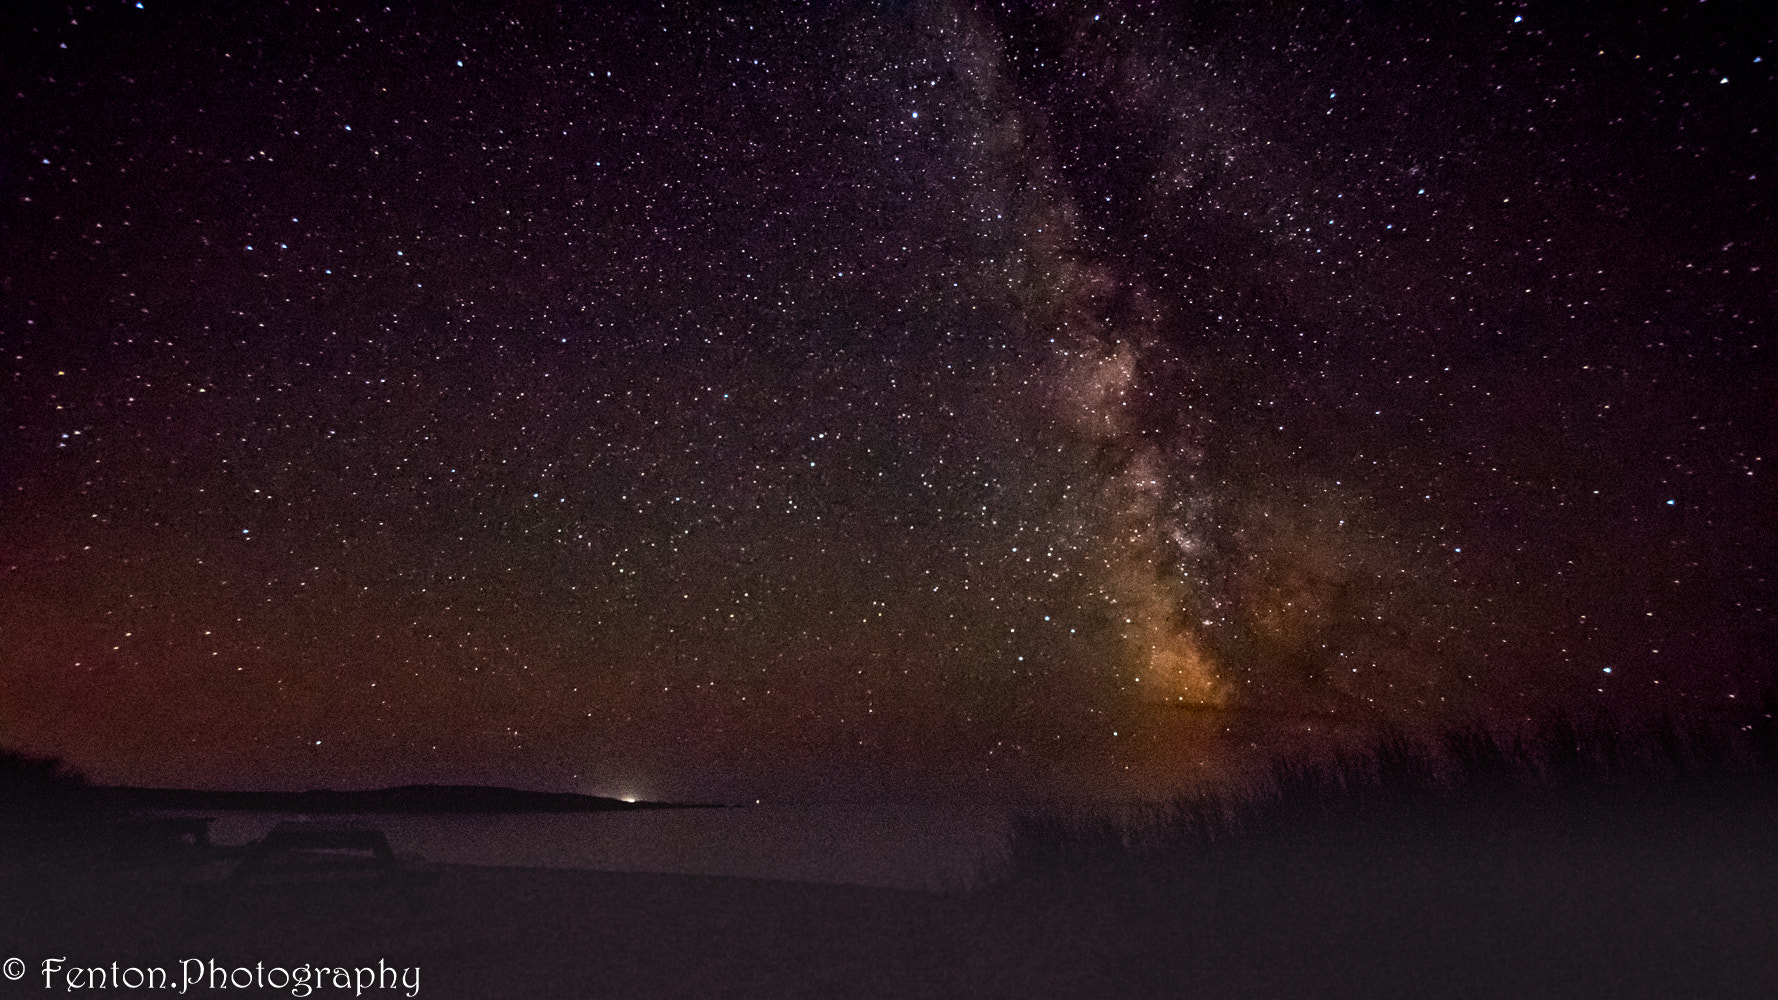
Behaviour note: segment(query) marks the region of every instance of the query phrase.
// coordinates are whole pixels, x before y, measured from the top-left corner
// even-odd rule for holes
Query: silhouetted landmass
[[[559,813],[713,807],[697,804],[638,802],[581,794],[536,792],[503,787],[464,785],[408,785],[368,791],[313,790],[301,792],[229,791],[96,786],[54,757],[38,757],[0,748],[0,824],[58,822],[144,810],[218,810],[334,814],[385,813]]]
[[[694,804],[638,802],[581,794],[536,792],[502,787],[463,785],[407,785],[376,790],[354,791],[313,790],[301,792],[219,791],[118,787],[96,787],[91,793],[113,807],[126,809],[255,811],[316,814],[413,813],[565,813],[678,808],[709,808]]]

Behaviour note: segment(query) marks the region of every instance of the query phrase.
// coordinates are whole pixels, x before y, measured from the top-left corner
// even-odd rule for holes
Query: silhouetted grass
[[[1626,730],[1603,717],[1584,725],[1561,713],[1518,732],[1473,725],[1427,737],[1386,729],[1367,749],[1323,760],[1277,759],[1266,779],[1247,789],[1181,797],[1167,804],[1112,813],[1048,811],[1014,817],[1007,874],[1147,861],[1185,861],[1233,848],[1346,848],[1365,843],[1438,842],[1441,838],[1512,837],[1534,830],[1637,829],[1755,805],[1778,806],[1778,690],[1768,688],[1758,708],[1727,721],[1660,719]]]

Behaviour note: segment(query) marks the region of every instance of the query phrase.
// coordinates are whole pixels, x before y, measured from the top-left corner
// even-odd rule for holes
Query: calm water
[[[1008,812],[992,805],[941,805],[893,805],[761,806],[733,809],[685,809],[608,813],[486,815],[366,815],[355,819],[385,832],[394,850],[442,863],[733,876],[935,890],[964,886],[1005,851]],[[210,830],[217,844],[241,844],[258,838],[291,814],[218,812]]]

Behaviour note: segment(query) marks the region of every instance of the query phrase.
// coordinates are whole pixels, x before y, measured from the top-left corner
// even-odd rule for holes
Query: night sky
[[[406,6],[131,2],[6,14],[0,51],[0,745],[59,756],[100,782],[223,788],[374,787],[427,780],[718,801],[888,797],[960,789],[1155,794],[1389,723],[1414,729],[1542,716],[1733,711],[1770,677],[1778,522],[1774,300],[1778,34],[1746,4],[790,4],[698,11],[513,3],[505,14]]]

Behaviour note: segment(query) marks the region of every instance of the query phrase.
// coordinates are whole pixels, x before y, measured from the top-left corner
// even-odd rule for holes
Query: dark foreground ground
[[[186,896],[190,865],[169,859],[10,858],[0,863],[0,959],[21,958],[24,978],[0,980],[0,998],[45,995],[41,960],[65,956],[68,966],[170,967],[192,957],[226,966],[418,966],[419,997],[1778,997],[1778,839],[1771,810],[1761,807],[1607,833],[1559,827],[1391,844],[1353,835],[1340,843],[1277,840],[1174,863],[1118,861],[1032,872],[953,895],[725,878],[445,866],[432,883],[416,888],[274,886],[234,889],[207,906]],[[301,995],[286,989],[193,989],[187,995]],[[329,984],[313,997],[354,995]],[[399,989],[365,991],[368,996],[407,995]]]

